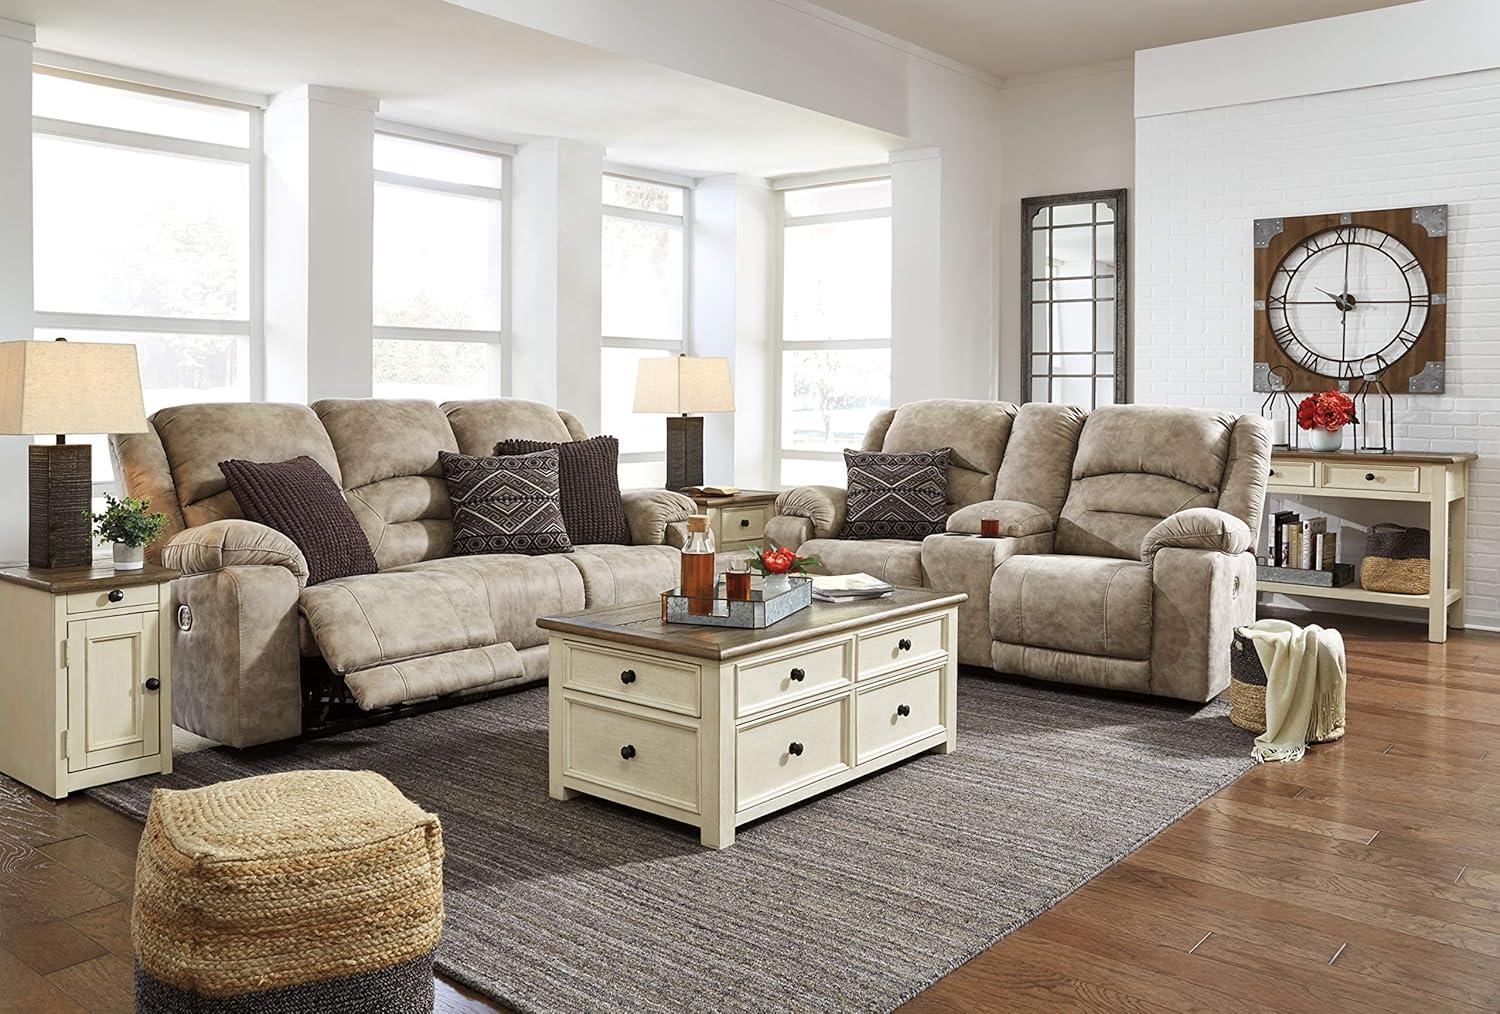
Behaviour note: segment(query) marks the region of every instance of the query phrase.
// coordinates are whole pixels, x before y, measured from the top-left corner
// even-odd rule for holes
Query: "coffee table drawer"
[[[874,633],[858,635],[858,676],[862,679],[896,669],[921,660],[939,657],[945,654],[944,617],[937,616],[918,620]]]
[[[1416,466],[1329,462],[1323,464],[1321,485],[1328,488],[1389,490],[1405,492],[1418,492],[1420,488],[1420,468]]]
[[[742,717],[773,707],[815,695],[848,683],[852,677],[853,641],[847,640],[760,663],[739,666],[737,672],[737,716]]]
[[[583,645],[569,643],[566,647],[567,687],[618,699],[661,708],[696,717],[700,714],[699,690],[700,672],[698,666],[672,662],[627,652],[604,651]]]
[[[943,729],[942,700],[942,669],[935,669],[859,692],[856,701],[856,745],[858,762],[862,764],[875,757]]]
[[[676,725],[569,699],[566,704],[568,710],[565,773],[605,786],[694,812],[699,810],[697,729]]]
[[[850,698],[846,696],[737,731],[737,772],[736,810],[745,810],[769,799],[852,767],[848,746]]]

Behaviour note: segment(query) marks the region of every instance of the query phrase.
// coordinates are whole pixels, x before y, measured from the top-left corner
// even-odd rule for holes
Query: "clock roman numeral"
[[[1400,270],[1404,272],[1408,272],[1420,266],[1419,261],[1415,256],[1413,258],[1401,265],[1400,266]]]
[[[1290,326],[1285,324],[1273,330],[1273,337],[1279,342],[1284,342],[1288,339],[1294,336],[1294,331]]]
[[[1267,307],[1285,307],[1288,298],[1284,295],[1272,295],[1268,296],[1267,303]]]
[[[1314,372],[1319,372],[1316,367],[1322,357],[1318,354],[1310,350],[1305,350],[1299,357],[1299,365],[1304,369]]]
[[[1431,298],[1429,294],[1415,294],[1410,297],[1410,304],[1414,307],[1430,307],[1431,303]]]
[[[1410,332],[1403,328],[1401,332],[1397,335],[1397,340],[1401,342],[1407,352],[1414,346],[1419,339],[1419,335]]]

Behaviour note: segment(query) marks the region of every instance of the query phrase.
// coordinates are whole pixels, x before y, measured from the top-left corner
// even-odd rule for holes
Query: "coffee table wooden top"
[[[923,589],[898,588],[887,598],[844,603],[813,602],[811,606],[765,629],[738,629],[662,622],[660,601],[651,601],[538,619],[537,625],[546,630],[715,661],[727,661],[762,651],[940,608],[956,606],[967,600],[966,593],[947,593]]]

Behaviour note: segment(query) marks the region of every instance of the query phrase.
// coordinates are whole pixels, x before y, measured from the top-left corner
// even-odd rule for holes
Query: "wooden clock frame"
[[[1447,235],[1447,205],[1437,205],[1388,210],[1259,219],[1254,224],[1254,390],[1264,392],[1279,390],[1306,392],[1336,388],[1347,392],[1363,378],[1321,374],[1305,368],[1282,348],[1274,336],[1267,309],[1268,292],[1276,271],[1288,253],[1311,236],[1343,226],[1363,226],[1391,234],[1415,255],[1426,278],[1430,302],[1419,335],[1412,347],[1381,373],[1384,387],[1392,393],[1442,393],[1445,388],[1446,358]]]

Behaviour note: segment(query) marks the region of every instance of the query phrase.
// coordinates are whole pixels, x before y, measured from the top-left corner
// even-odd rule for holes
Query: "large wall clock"
[[[1366,379],[1379,378],[1390,393],[1441,393],[1445,387],[1447,206],[1437,206],[1255,220],[1254,229],[1254,375],[1256,391],[1271,391],[1284,379],[1287,391],[1358,390]]]

